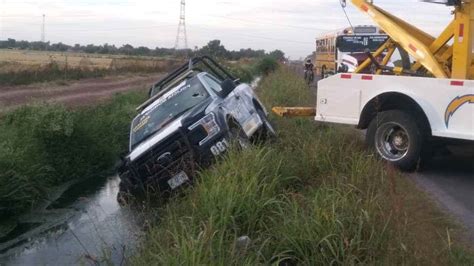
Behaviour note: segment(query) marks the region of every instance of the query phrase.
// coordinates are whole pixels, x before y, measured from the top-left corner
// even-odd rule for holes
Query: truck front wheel
[[[420,158],[424,137],[422,132],[414,117],[400,110],[391,110],[378,113],[371,122],[367,130],[366,139],[367,143],[371,148],[375,149],[380,156],[385,160],[393,164],[402,170],[410,171],[415,169]]]
[[[256,134],[255,139],[257,143],[262,143],[268,140],[274,139],[276,136],[276,132],[274,128],[270,122],[269,121],[267,116],[263,110],[257,108],[257,112],[259,116],[263,123],[260,129]]]

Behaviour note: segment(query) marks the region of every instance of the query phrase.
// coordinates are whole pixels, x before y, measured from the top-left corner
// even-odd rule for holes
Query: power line
[[[48,18],[61,18],[78,17],[102,17],[99,15],[76,15],[73,14],[69,15],[48,15]],[[7,18],[28,18],[37,17],[34,15],[2,15],[2,17]]]
[[[181,0],[180,7],[180,16],[179,21],[177,34],[174,48],[177,49],[181,47],[182,48],[187,49],[188,47],[185,18],[185,0]],[[183,45],[185,46],[181,46],[180,42],[184,42]]]
[[[327,29],[322,29],[318,28],[301,26],[292,25],[284,24],[279,24],[268,21],[258,20],[251,20],[247,19],[235,18],[225,16],[209,15],[207,16],[212,17],[213,17],[230,20],[242,22],[247,23],[263,25],[279,26],[280,27],[293,28],[303,30],[320,31],[325,30]]]
[[[278,41],[289,43],[301,44],[304,45],[313,44],[313,42],[296,41],[296,40],[285,39],[269,37],[258,35],[247,34],[237,33],[233,32],[232,35],[235,36],[239,36],[256,39],[261,39],[265,40]],[[200,26],[196,26],[192,25],[191,27],[196,28],[198,28],[202,30],[216,32],[215,30],[207,28]]]
[[[165,25],[148,26],[138,27],[127,27],[123,28],[123,27],[118,28],[98,29],[83,28],[75,29],[55,29],[51,27],[51,24],[48,24],[49,28],[48,33],[48,35],[53,32],[56,33],[77,32],[98,32],[119,31],[135,30],[148,29],[157,29],[171,27],[175,27],[175,24]],[[12,29],[14,28],[10,29],[6,29],[5,31],[11,31],[18,32],[18,29]],[[59,24],[55,24],[53,25],[57,25]]]
[[[42,16],[42,20],[41,35],[41,42],[45,42],[45,14],[43,14]]]
[[[104,5],[128,5],[128,6],[132,5],[136,5],[135,3],[127,2],[114,2],[116,1],[102,2],[98,3],[97,1],[74,1],[74,4],[89,5],[95,5],[99,4]],[[68,4],[63,1],[15,1],[8,4],[15,4],[35,5],[55,4]]]
[[[4,20],[4,16],[5,4],[5,0],[2,0],[2,6],[0,16],[0,39],[1,41],[3,36]]]

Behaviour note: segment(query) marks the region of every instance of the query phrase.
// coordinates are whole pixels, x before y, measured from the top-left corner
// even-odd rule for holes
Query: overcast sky
[[[102,44],[107,43],[119,46],[128,42],[134,46],[163,47],[174,47],[179,16],[180,0],[44,0],[40,1],[28,0],[0,0],[0,39],[12,38],[31,41],[40,40],[42,15],[46,13],[46,40],[53,42],[61,42],[69,44]],[[220,39],[227,49],[249,48],[270,50],[281,49],[288,55],[295,59],[308,54],[314,50],[314,38],[320,34],[349,26],[338,0],[186,0],[186,17],[188,40],[190,48],[204,46],[210,39]],[[375,3],[425,30],[433,34],[438,34],[451,18],[450,9],[442,5],[423,3],[416,0],[374,0]],[[352,24],[370,24],[370,20],[354,8],[349,2],[346,9]]]

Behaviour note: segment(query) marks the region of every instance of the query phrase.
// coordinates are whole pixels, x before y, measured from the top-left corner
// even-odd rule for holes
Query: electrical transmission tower
[[[41,35],[41,42],[43,42],[44,44],[45,40],[45,14],[43,14],[42,19]]]
[[[187,37],[186,29],[185,16],[185,0],[181,0],[180,15],[179,23],[177,33],[174,49],[186,49],[188,48]]]

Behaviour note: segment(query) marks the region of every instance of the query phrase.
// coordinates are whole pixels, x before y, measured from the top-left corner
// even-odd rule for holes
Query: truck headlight
[[[187,129],[192,130],[199,126],[203,127],[207,134],[207,136],[199,142],[200,146],[207,142],[210,139],[216,135],[220,132],[220,128],[216,121],[214,113],[209,113],[209,114],[205,116],[201,119],[192,125]]]

